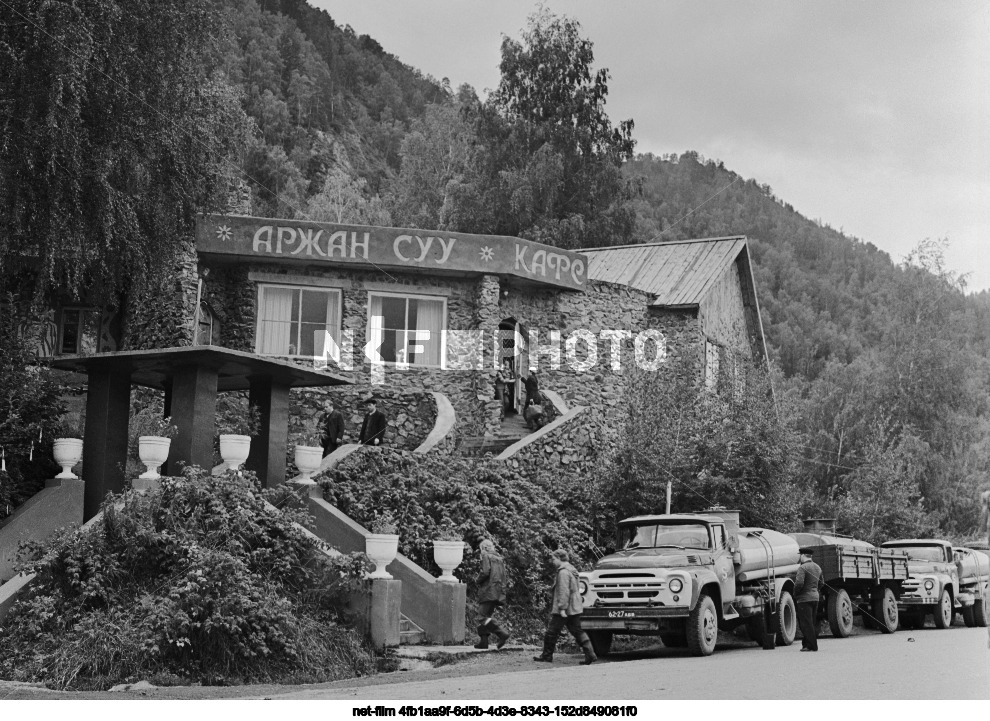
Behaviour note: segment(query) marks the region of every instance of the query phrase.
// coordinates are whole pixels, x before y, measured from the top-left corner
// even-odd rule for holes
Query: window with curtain
[[[445,325],[445,301],[441,298],[376,294],[369,294],[369,340],[377,346],[384,361],[390,363],[405,362],[411,365],[441,367],[443,358],[442,335]]]
[[[99,345],[101,314],[98,309],[88,308],[75,308],[69,307],[61,310],[58,332],[58,348],[60,354],[85,354],[96,353]]]
[[[305,287],[261,284],[259,290],[258,322],[256,338],[256,352],[262,355],[314,356],[316,347],[322,349],[322,334],[328,331],[336,342],[340,341],[339,331],[341,299],[339,290]]]

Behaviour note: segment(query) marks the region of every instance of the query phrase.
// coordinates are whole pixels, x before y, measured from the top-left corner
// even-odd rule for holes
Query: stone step
[[[406,616],[400,614],[399,626],[400,638],[400,645],[412,645],[424,643],[426,639],[425,631]]]
[[[473,457],[482,457],[486,454],[496,454],[500,453],[520,439],[517,437],[469,437],[463,439],[458,447],[458,451],[462,456]]]

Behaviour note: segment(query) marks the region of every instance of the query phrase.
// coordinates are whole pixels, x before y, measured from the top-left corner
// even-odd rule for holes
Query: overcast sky
[[[690,150],[721,161],[745,178],[756,178],[807,217],[818,219],[888,251],[896,262],[925,237],[949,237],[949,266],[969,275],[969,290],[990,288],[990,79],[990,0],[781,1],[549,0],[544,4],[555,13],[575,17],[594,44],[596,66],[611,71],[607,110],[613,122],[633,118],[638,151],[660,154]],[[337,23],[373,37],[400,60],[452,85],[471,84],[481,94],[498,84],[501,36],[518,38],[538,3],[526,0],[308,0],[327,10]]]

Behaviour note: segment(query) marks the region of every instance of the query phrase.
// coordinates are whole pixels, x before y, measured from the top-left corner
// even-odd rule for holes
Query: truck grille
[[[608,574],[613,578],[622,578],[626,582],[612,581],[601,582],[606,578],[605,574],[601,575],[591,584],[591,588],[602,601],[615,603],[625,601],[643,601],[658,597],[664,586],[663,582],[656,580],[652,574],[630,574]],[[649,578],[649,581],[630,581],[631,578]]]

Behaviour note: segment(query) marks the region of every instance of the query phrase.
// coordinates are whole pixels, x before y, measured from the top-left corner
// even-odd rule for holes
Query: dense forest
[[[837,516],[844,528],[869,538],[940,531],[962,538],[977,526],[976,498],[990,467],[990,293],[964,294],[964,280],[943,267],[943,240],[918,238],[914,253],[902,260],[803,215],[754,179],[744,179],[719,162],[692,152],[666,156],[636,155],[633,120],[612,123],[605,110],[609,72],[594,66],[593,48],[576,22],[539,11],[519,39],[503,39],[500,83],[487,99],[466,85],[455,89],[408,66],[368,35],[360,35],[302,0],[215,0],[216,15],[195,20],[216,33],[201,33],[196,79],[214,89],[205,99],[237,99],[236,118],[227,104],[193,99],[213,142],[194,151],[216,160],[211,180],[224,186],[223,199],[206,192],[184,199],[201,210],[235,210],[258,215],[512,234],[570,248],[740,234],[748,235],[771,362],[771,375],[782,428],[774,437],[774,467],[795,489],[795,515]],[[66,242],[57,228],[31,227],[32,241],[53,258],[50,279],[71,289],[81,281],[79,263],[70,276],[56,264]],[[160,244],[109,279],[151,277],[173,246]],[[8,215],[0,262],[6,262],[31,220]],[[21,144],[2,147],[1,167],[39,167]],[[114,266],[112,250],[81,238],[88,263]],[[0,54],[1,70],[33,73],[28,62],[14,53]],[[139,230],[161,215],[137,207],[127,218]],[[96,100],[106,91],[103,84],[72,76]],[[154,77],[142,77],[144,95],[163,92]],[[3,40],[12,49],[25,42],[14,27]],[[0,201],[15,186],[12,178],[0,179]],[[182,27],[183,16],[160,18],[162,26]],[[113,188],[140,180],[109,178]]]

